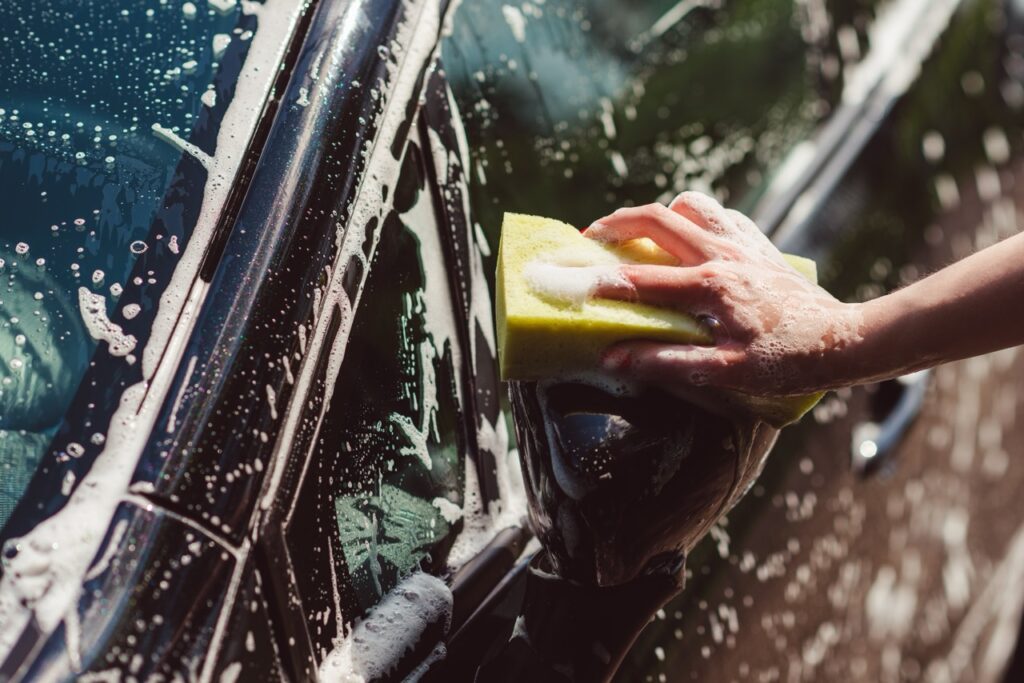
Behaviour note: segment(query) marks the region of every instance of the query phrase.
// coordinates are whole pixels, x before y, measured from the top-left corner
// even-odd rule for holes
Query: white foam
[[[437,508],[441,515],[449,524],[453,524],[463,517],[463,509],[446,498],[440,497],[433,498],[432,504]]]
[[[520,43],[525,43],[526,20],[519,8],[512,5],[503,5],[501,9],[504,18],[516,41]]]
[[[620,282],[628,286],[628,282],[618,272],[617,266],[600,265],[594,266],[568,266],[539,259],[525,264],[523,271],[524,280],[534,292],[544,297],[571,304],[576,307],[581,307],[602,285],[613,282]]]
[[[126,356],[134,350],[138,340],[132,335],[124,333],[122,327],[109,320],[106,311],[106,298],[102,295],[93,293],[87,287],[79,287],[79,305],[83,321],[91,337],[98,341],[107,341],[110,355],[121,357]]]
[[[237,4],[236,0],[207,0],[210,7],[220,14],[225,15],[230,13],[235,8]]]
[[[319,680],[328,683],[364,683],[386,676],[400,658],[414,648],[430,625],[443,621],[445,632],[450,624],[453,604],[452,593],[442,580],[419,571],[407,577],[380,602],[365,618],[356,622],[350,634],[339,642],[322,662],[319,671]]]
[[[221,33],[213,35],[212,42],[212,51],[214,59],[219,59],[227,49],[231,41],[231,34]]]
[[[465,458],[464,495],[462,512],[463,530],[456,538],[447,558],[448,568],[455,570],[477,555],[494,537],[496,533],[504,529],[521,525],[526,513],[526,496],[517,451],[509,448],[507,427],[504,415],[499,415],[496,425],[484,420],[476,436],[481,449],[493,455],[495,466],[494,472],[499,496],[485,507],[480,493],[479,478],[475,463],[471,458]]]
[[[180,151],[194,157],[198,161],[205,167],[209,169],[213,159],[196,145],[187,141],[170,129],[157,123],[153,123],[151,129],[156,137],[166,142]]]

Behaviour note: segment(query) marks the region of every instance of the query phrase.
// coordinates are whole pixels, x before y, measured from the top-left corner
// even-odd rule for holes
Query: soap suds
[[[166,142],[180,151],[188,154],[193,157],[205,167],[209,169],[213,159],[196,145],[187,141],[170,129],[157,123],[153,123],[151,129],[156,137]]]
[[[216,60],[221,58],[231,42],[231,38],[230,34],[222,33],[218,33],[213,36],[212,41],[212,48],[213,58]]]
[[[119,357],[125,357],[134,350],[138,340],[132,335],[124,333],[122,327],[110,321],[106,312],[106,298],[102,295],[93,293],[87,287],[79,287],[79,304],[83,322],[91,337],[98,341],[106,341],[111,355]]]
[[[453,604],[453,594],[441,579],[419,571],[405,578],[364,618],[355,623],[350,634],[340,641],[319,666],[319,680],[329,683],[364,683],[379,679],[389,674],[399,659],[417,645],[430,625],[442,622],[446,633],[450,623]]]
[[[575,249],[564,249],[551,253],[545,254],[525,264],[523,268],[523,277],[528,287],[540,296],[580,307],[602,286],[615,284],[625,287],[631,287],[630,283],[619,271],[619,266],[630,261],[621,259],[609,252],[601,253],[590,251],[581,252]]]
[[[479,478],[475,462],[470,458],[465,458],[464,497],[462,510],[463,530],[457,537],[448,555],[447,562],[450,569],[455,570],[477,555],[494,537],[497,532],[507,528],[521,525],[526,515],[526,495],[517,451],[509,448],[505,415],[499,415],[495,425],[484,419],[476,435],[481,449],[493,455],[495,467],[494,472],[499,496],[485,507],[480,493]]]
[[[453,524],[463,517],[463,509],[446,498],[440,497],[433,498],[432,504],[437,508],[441,515],[449,524]]]
[[[225,15],[230,13],[236,6],[236,0],[207,0],[210,7],[220,14]]]
[[[523,269],[523,277],[528,286],[538,295],[580,307],[602,286],[612,283],[619,283],[628,287],[629,283],[619,272],[617,266],[602,265],[592,266],[568,266],[536,259],[526,264]]]
[[[526,23],[525,18],[520,10],[516,7],[512,5],[503,5],[501,9],[504,18],[515,40],[520,43],[525,43],[526,37],[525,38]]]

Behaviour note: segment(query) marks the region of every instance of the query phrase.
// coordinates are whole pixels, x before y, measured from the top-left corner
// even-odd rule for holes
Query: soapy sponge
[[[585,238],[572,226],[544,217],[506,213],[503,222],[497,268],[497,323],[499,363],[503,380],[533,380],[574,375],[599,368],[601,354],[610,344],[627,339],[643,339],[670,343],[709,344],[712,340],[692,316],[675,311],[637,303],[589,298],[597,279],[614,271],[615,266],[625,263],[676,264],[676,259],[648,239],[634,240],[622,245],[611,245]],[[732,397],[775,427],[796,421],[819,400],[820,396],[767,398],[736,394]],[[810,280],[816,281],[815,262],[798,257],[787,256],[793,267]]]

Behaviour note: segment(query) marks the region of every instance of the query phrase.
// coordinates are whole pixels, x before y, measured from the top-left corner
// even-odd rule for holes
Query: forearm
[[[863,317],[859,342],[843,352],[844,359],[839,365],[847,376],[844,383],[861,383],[896,376],[924,368],[1024,343],[1024,234],[1020,234],[979,252],[905,288],[861,305]]]

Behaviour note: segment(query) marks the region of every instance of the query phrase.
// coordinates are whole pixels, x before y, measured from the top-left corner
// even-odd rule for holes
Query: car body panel
[[[1017,111],[1004,108],[1010,81],[973,96],[974,73],[1005,75],[1015,56],[991,39],[998,3],[966,0],[909,92],[884,87],[861,108],[847,109],[837,57],[852,62],[850,41],[866,46],[882,3],[659,3],[629,12],[623,3],[465,4],[453,15],[448,3],[321,1],[304,12],[258,131],[194,272],[198,278],[161,363],[150,410],[134,425],[146,434],[89,559],[70,612],[54,626],[29,619],[0,670],[0,679],[71,678],[78,673],[179,675],[204,680],[305,680],[337,674],[356,623],[369,623],[379,602],[402,592],[401,576],[418,568],[446,578],[452,594],[450,619],[432,620],[400,651],[377,651],[361,664],[378,679],[467,680],[506,643],[521,613],[530,543],[496,368],[490,300],[500,212],[520,209],[585,222],[627,200],[662,199],[696,184],[759,216],[787,246],[818,258],[825,284],[845,298],[867,298],[1008,231],[1019,205],[1006,192],[1016,166],[978,155],[999,148],[997,126],[1016,155]],[[870,391],[845,392],[826,400],[805,424],[785,433],[758,486],[689,557],[688,587],[642,634],[619,674],[620,680],[846,677],[883,680],[975,671],[969,648],[994,672],[1006,650],[1005,624],[1016,620],[1017,517],[998,513],[1012,502],[1019,469],[1003,456],[1015,449],[1017,357],[1007,354],[941,370],[921,418],[876,480],[846,471],[850,427],[872,411]],[[17,512],[4,538],[18,537],[62,505],[53,471],[32,484],[35,510]],[[921,138],[932,126],[949,142],[943,166],[921,160]],[[749,91],[719,87],[705,75],[712,67],[751,79]],[[942,95],[953,73],[965,94],[953,108]],[[101,357],[89,383],[113,376]],[[431,390],[390,394],[392,385]],[[92,451],[71,465],[89,470]]]

